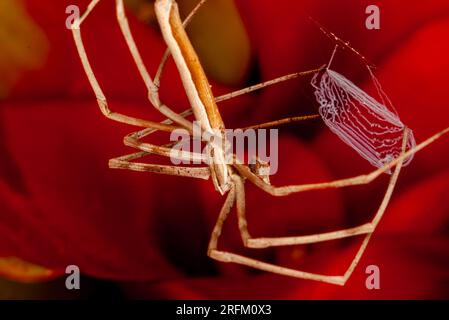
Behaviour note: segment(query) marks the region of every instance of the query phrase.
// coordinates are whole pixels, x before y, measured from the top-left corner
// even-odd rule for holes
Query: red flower
[[[216,263],[206,256],[207,242],[223,199],[214,190],[210,182],[108,169],[107,159],[132,151],[122,145],[123,136],[135,129],[109,121],[101,116],[78,58],[69,29],[64,29],[66,1],[26,1],[28,11],[45,32],[51,47],[47,63],[41,71],[27,73],[1,107],[2,135],[0,141],[0,257],[13,256],[61,272],[68,265],[76,263],[85,274],[109,279],[134,281],[127,289],[131,296],[154,298],[273,298],[300,299],[331,298],[447,298],[449,236],[447,232],[449,209],[447,204],[449,148],[446,139],[419,153],[409,167],[404,168],[392,201],[362,260],[345,288],[256,272],[239,266]],[[246,27],[261,81],[288,73],[316,68],[328,61],[334,44],[309,21],[310,16],[344,39],[377,65],[376,75],[395,105],[404,123],[413,129],[418,142],[449,125],[449,109],[445,106],[449,69],[447,36],[449,32],[449,3],[445,1],[427,1],[426,5],[401,1],[381,1],[381,30],[369,31],[364,26],[366,2],[348,1],[342,8],[341,1],[295,1],[282,6],[271,0],[236,1]],[[250,232],[258,236],[297,235],[333,230],[367,222],[373,217],[387,183],[387,176],[368,186],[306,193],[284,198],[273,198],[247,183],[248,215]],[[369,172],[372,167],[338,139],[319,121],[288,126],[280,130],[279,174],[272,179],[276,185],[325,181]],[[104,0],[82,28],[90,60],[114,110],[151,119],[162,119],[145,99],[146,94],[114,18],[114,5]],[[315,113],[317,106],[307,78],[279,85],[225,104],[225,120],[231,128],[288,116]],[[344,272],[360,243],[360,239],[295,248],[282,248],[257,252],[243,250],[234,215],[227,223],[221,243],[228,249],[308,271],[335,274]],[[133,32],[151,73],[155,72],[164,47],[158,32],[129,16]],[[363,87],[369,86],[370,78],[357,57],[347,51],[339,52],[332,67]],[[187,104],[176,70],[171,62],[164,75],[162,97],[169,105],[184,109]],[[370,290],[365,287],[366,265],[379,265],[381,272],[381,290]],[[213,81],[216,95],[233,90]],[[165,136],[159,135],[153,141],[168,141]]]

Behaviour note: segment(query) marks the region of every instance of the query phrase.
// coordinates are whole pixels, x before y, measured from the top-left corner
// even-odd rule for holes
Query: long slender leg
[[[274,273],[288,276],[340,285],[344,285],[352,274],[366,249],[373,232],[380,220],[391,198],[399,174],[402,167],[403,158],[397,165],[393,174],[382,202],[375,217],[372,222],[373,228],[365,237],[361,245],[354,258],[345,272],[343,276],[332,276],[306,272],[267,263],[240,255],[228,252],[218,250],[217,245],[222,229],[223,225],[232,206],[229,202],[231,197],[229,196],[223,207],[212,235],[209,247],[209,256],[217,260],[224,262],[231,262]],[[237,212],[239,220],[239,226],[245,245],[249,239],[245,238],[248,234],[246,220],[241,218],[245,216],[245,198],[243,177],[238,176],[234,176],[235,188],[236,192]],[[317,238],[316,241],[311,241],[306,243],[318,242],[323,241]]]
[[[81,25],[91,12],[100,0],[93,0],[88,6],[86,11],[81,18],[72,25],[72,31],[74,39],[82,64],[91,86],[96,96],[97,102],[103,115],[110,119],[131,125],[149,128],[153,128],[164,131],[171,132],[178,127],[169,124],[165,124],[132,117],[110,110],[105,96],[96,78],[87,55],[82,38],[81,31]]]
[[[211,238],[208,247],[208,254],[211,256],[216,252],[218,244],[218,240],[221,235],[222,229],[225,222],[235,202],[235,187],[232,187],[230,190],[222,207],[218,218],[215,226],[212,232]]]
[[[149,154],[148,152],[138,152],[131,154],[112,159],[109,162],[109,167],[116,169],[125,169],[134,171],[145,172],[149,172],[161,174],[171,175],[195,178],[201,179],[208,180],[210,176],[210,171],[208,167],[188,167],[172,166],[155,164],[143,163],[131,162],[145,156]]]
[[[398,163],[394,172],[392,178],[388,187],[385,195],[380,207],[379,206],[378,212],[372,222],[373,227],[374,227],[373,231],[377,226],[383,215],[388,205],[392,195],[398,177],[401,169],[402,164],[405,158]],[[355,269],[362,256],[365,251],[373,233],[371,232],[366,235],[359,249],[350,265],[346,271],[343,277],[345,282],[347,281]]]
[[[116,0],[117,4],[116,8],[118,21],[123,34],[140,74],[146,85],[148,90],[150,99],[154,106],[162,113],[187,129],[191,129],[191,123],[182,118],[192,114],[192,110],[190,109],[183,112],[184,116],[176,113],[160,102],[158,95],[158,84],[167,58],[163,58],[159,67],[155,80],[157,80],[157,86],[152,80],[144,64],[131,33],[124,9],[123,0]],[[103,114],[107,117],[111,119],[133,125],[159,129],[159,130],[172,131],[177,127],[171,125],[172,122],[164,123],[159,123],[131,117],[111,111],[108,106],[106,99],[90,65],[81,36],[80,26],[100,0],[93,0],[88,6],[87,10],[81,18],[78,24],[73,26],[72,30],[81,60],[92,87],[97,97],[98,103]],[[216,101],[219,102],[226,100],[278,83],[320,71],[322,68],[303,72],[295,73],[281,77],[227,94],[217,98]],[[188,16],[184,22],[184,26],[187,26],[195,14],[199,9],[207,0],[201,0]]]
[[[240,214],[238,215],[240,231],[243,242],[247,247],[254,248],[265,248],[275,246],[296,245],[314,243],[339,239],[350,237],[363,234],[370,234],[375,230],[386,209],[397,181],[402,166],[403,160],[401,160],[396,166],[395,170],[391,177],[383,199],[372,221],[368,223],[359,226],[326,233],[322,233],[302,236],[284,237],[276,237],[252,238],[247,227],[247,221],[245,211],[241,210]],[[236,185],[237,193],[244,193],[243,185],[240,183]],[[403,153],[405,150],[407,140],[405,138],[403,148]]]
[[[216,100],[217,103],[234,98],[238,96],[252,92],[278,83],[296,78],[300,76],[311,74],[318,72],[323,69],[324,65],[317,69],[307,71],[303,72],[295,73],[274,79],[233,92],[217,97]],[[274,126],[300,121],[318,118],[318,115],[312,115],[310,116],[306,116],[292,117],[269,122],[267,123],[251,126],[243,129],[255,129],[266,128]],[[193,114],[193,110],[191,108],[185,110],[179,114],[182,117],[187,117]],[[152,134],[158,130],[146,129],[145,132],[150,132],[147,134]],[[174,123],[171,120],[167,119],[161,123],[168,124]],[[164,70],[163,69],[160,65],[160,70]],[[202,2],[208,1],[207,0],[203,0]]]
[[[140,150],[145,152],[167,157],[174,157],[179,160],[185,160],[197,162],[205,161],[205,158],[203,154],[196,153],[192,152],[182,151],[181,154],[174,154],[171,152],[172,148],[177,142],[174,142],[161,146],[142,142],[139,140],[158,131],[157,129],[149,128],[145,128],[145,129],[134,132],[125,136],[124,140],[124,144],[128,146],[133,147]],[[166,124],[170,124],[173,122],[169,119],[166,119],[160,123]],[[186,116],[186,113],[180,113],[182,117]]]
[[[245,206],[244,201],[244,195],[240,191],[236,191],[236,185],[230,191],[224,204],[221,210],[215,226],[209,243],[208,254],[212,259],[227,263],[236,263],[257,269],[282,275],[305,279],[340,285],[344,285],[345,281],[344,276],[333,276],[323,275],[296,270],[264,262],[233,253],[222,251],[218,249],[218,241],[221,234],[223,226],[235,201],[237,202],[237,210],[244,210]],[[243,183],[241,177],[234,175],[233,180],[237,183]],[[243,213],[237,213],[240,215]]]
[[[257,90],[260,90],[266,87],[283,82],[284,81],[291,80],[303,76],[307,75],[314,74],[322,70],[326,66],[324,65],[319,68],[302,72],[294,73],[276,78],[256,85],[251,86],[232,92],[226,94],[215,98],[215,102],[217,103],[232,99],[241,95],[247,94]],[[286,121],[281,123],[287,123],[304,120],[302,119],[298,119],[302,117],[293,117],[291,118],[281,119]],[[186,117],[192,115],[193,113],[192,109],[187,109],[180,113],[181,117]]]
[[[167,48],[164,53],[158,68],[154,81],[155,86],[158,88],[160,87],[160,82],[162,75],[164,69],[168,59],[170,56],[170,50]],[[183,22],[183,27],[186,28],[200,8],[208,1],[206,0],[202,0],[198,2],[198,3]]]
[[[301,77],[303,76],[315,74],[321,71],[325,68],[325,65],[315,69],[299,72],[293,73],[286,75],[270,80],[254,85],[214,98],[217,103],[237,97],[241,95],[247,94],[254,91],[283,82]]]
[[[192,130],[192,123],[184,118],[161,102],[159,97],[158,90],[150,76],[147,69],[144,64],[131,32],[124,8],[123,0],[116,0],[116,7],[117,17],[121,30],[135,63],[148,91],[148,98],[154,107],[168,118],[182,126],[190,131]]]
[[[144,65],[141,57],[131,33],[127,19],[125,14],[122,0],[117,0],[117,17],[123,34],[140,73],[150,93],[155,91],[155,95],[152,99],[160,109],[160,111],[172,120],[159,123],[131,117],[111,111],[108,106],[107,101],[101,88],[95,76],[86,53],[80,30],[81,25],[95,7],[99,0],[94,0],[89,4],[87,9],[77,25],[74,25],[72,29],[77,47],[82,63],[91,85],[96,95],[98,103],[103,114],[107,117],[117,121],[129,124],[151,128],[151,132],[155,132],[154,128],[170,132],[177,127],[171,125],[174,119],[178,123],[188,127],[191,123],[183,118],[192,113],[188,110],[180,115],[175,115],[165,106],[160,103],[156,89],[147,70]],[[170,149],[145,143],[138,142],[133,134],[125,137],[125,144],[147,151],[167,156],[170,156]],[[190,154],[184,157],[192,160],[203,159],[200,155]],[[203,0],[197,6],[186,21],[192,18],[194,14],[205,1]],[[259,89],[264,86],[258,86]]]
[[[124,141],[125,145],[133,147],[143,151],[163,156],[172,156],[171,149],[177,142],[173,142],[162,146],[158,146],[148,143],[144,143],[139,140],[158,131],[157,129],[147,128],[142,130],[134,132],[124,137]],[[274,121],[245,128],[241,130],[252,129],[259,129],[272,127],[295,122],[318,118],[320,115],[311,115],[309,116],[303,116],[287,118]],[[181,160],[200,161],[205,160],[204,155],[196,153],[183,151]],[[187,110],[179,115],[184,116],[188,116],[191,110]],[[169,118],[160,123],[167,124],[173,123]]]
[[[143,151],[147,150],[157,152],[154,145],[147,145],[137,140],[152,134],[158,131],[155,129],[148,128],[135,132],[134,132],[125,137],[125,145],[134,147],[139,149]],[[250,127],[243,128],[240,130],[255,129],[262,129],[279,126],[285,124],[289,124],[306,120],[315,119],[319,117],[318,115],[311,115],[309,116],[302,116],[286,118],[257,125],[250,126]],[[159,147],[158,146],[158,150],[164,150],[158,155],[163,155],[168,154],[170,148],[174,146],[178,142],[172,142]],[[190,155],[185,155],[191,160],[203,158],[203,156],[194,153],[190,153]],[[171,121],[166,118],[165,123],[171,123]]]
[[[183,160],[188,161],[195,163],[204,163],[207,159],[203,154],[181,150],[176,150],[176,153],[174,153],[172,148],[172,144],[160,146],[148,143],[139,141],[139,138],[137,138],[140,132],[135,132],[124,137],[124,144],[131,147],[150,153],[179,160]],[[174,142],[173,145],[177,144],[179,142]]]
[[[344,238],[364,234],[369,234],[373,232],[384,213],[392,192],[396,183],[402,163],[413,151],[413,149],[406,152],[407,131],[405,131],[402,149],[402,155],[395,160],[396,169],[391,177],[383,200],[375,216],[371,222],[356,227],[325,233],[311,235],[291,237],[263,238],[251,238],[246,226],[247,223],[245,215],[239,215],[239,222],[242,239],[246,246],[253,248],[264,248],[273,246],[294,245],[320,242]],[[420,150],[442,136],[442,135],[449,130],[447,129],[430,138],[419,145],[415,151]],[[303,189],[300,191],[315,190],[318,188],[313,188],[311,189]],[[353,180],[349,179],[350,185],[354,185]],[[365,183],[365,180],[360,179],[359,183]],[[330,183],[330,187],[335,187],[331,181]],[[389,164],[387,168],[391,168]],[[341,182],[338,183],[341,187]],[[236,189],[239,189],[238,184]]]
[[[288,124],[301,121],[317,119],[320,118],[320,114],[315,114],[317,115],[312,115],[300,116],[285,118],[277,120],[251,126],[246,127],[241,130],[256,129],[263,129],[272,127],[276,127],[281,125]]]
[[[417,145],[382,167],[367,174],[361,175],[354,177],[327,182],[319,183],[296,185],[292,185],[277,187],[267,183],[251,172],[251,171],[247,166],[236,163],[233,165],[236,170],[255,185],[264,191],[274,196],[286,196],[293,193],[333,188],[338,188],[359,185],[368,184],[395,166],[400,162],[425,148],[449,132],[449,128],[446,128]],[[406,128],[404,132],[409,132]]]
[[[234,98],[241,95],[245,94],[276,84],[303,76],[316,73],[324,69],[326,65],[324,65],[319,68],[312,70],[301,72],[293,73],[270,80],[259,84],[255,85],[233,92],[217,97],[215,101],[220,102]],[[156,75],[154,79],[154,83],[156,87],[160,87],[160,82],[162,75],[164,69],[167,61],[170,55],[169,49],[166,49],[159,65]],[[198,11],[208,0],[200,0],[198,3],[183,22],[183,26],[186,28]]]
[[[142,151],[159,155],[167,157],[174,157],[179,160],[186,160],[200,163],[206,160],[206,158],[203,154],[199,153],[178,150],[175,155],[172,151],[172,147],[179,142],[172,142],[162,146],[161,146],[139,141],[143,138],[156,132],[156,129],[147,128],[127,135],[124,139],[124,144],[128,146],[133,147]],[[172,120],[166,119],[164,123],[168,123]]]
[[[171,125],[172,122],[167,121],[159,123],[131,117],[119,113],[113,112],[109,109],[106,98],[96,78],[89,61],[84,45],[80,29],[82,24],[100,0],[93,0],[88,6],[86,11],[79,21],[72,26],[72,30],[76,46],[84,68],[92,88],[95,92],[100,109],[105,116],[116,121],[147,128],[151,128],[151,130],[161,130],[170,132],[179,127]],[[168,166],[129,162],[149,154],[154,153],[162,155],[171,156],[169,149],[148,144],[144,144],[147,148],[147,152],[141,152],[130,155],[124,156],[110,160],[110,167],[127,169],[139,171],[153,172],[166,174],[208,179],[210,175],[209,168],[199,168]],[[138,63],[141,59],[131,35],[128,24],[124,16],[123,1],[117,0],[117,13],[121,27],[131,51],[137,60],[136,62],[146,85],[151,86],[152,81],[142,63]],[[194,158],[196,155],[190,153],[185,157]],[[184,121],[188,121],[183,118]]]
[[[326,66],[324,65],[319,68],[302,72],[293,73],[270,80],[262,83],[245,88],[220,96],[215,99],[217,103],[237,97],[269,86],[300,77],[316,73],[322,70]],[[170,52],[167,48],[159,65],[158,70],[153,82],[153,85],[146,85],[150,88],[157,91],[160,85],[160,80],[167,60],[170,55]],[[282,119],[277,121],[273,121],[262,125],[245,128],[245,129],[254,128],[264,128],[277,125],[299,121],[306,120],[301,117],[292,117],[290,118]],[[183,22],[184,27],[186,27],[196,13],[204,4],[208,0],[201,0]],[[144,80],[147,79],[145,83],[150,83],[149,79],[151,79],[148,74],[145,68],[142,68],[143,63],[139,63],[139,69]],[[193,114],[193,110],[191,108],[183,111],[179,115],[184,118]],[[142,61],[136,47],[136,61]],[[171,124],[172,120],[166,120],[162,122],[166,124]],[[148,130],[150,134],[158,130]],[[130,48],[137,46],[131,44]],[[132,35],[127,37],[132,40]],[[128,28],[124,28],[124,30],[129,30],[129,26]],[[311,116],[309,119],[316,116]]]

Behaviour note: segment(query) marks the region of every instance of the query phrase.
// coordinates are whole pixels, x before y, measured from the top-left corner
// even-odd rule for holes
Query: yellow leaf
[[[31,70],[40,67],[44,62],[48,52],[48,46],[46,38],[44,34],[27,13],[18,0],[0,0],[0,98],[5,95],[24,70]]]
[[[246,81],[250,70],[252,54],[249,38],[236,6],[234,0],[209,0],[197,13],[187,28],[187,32],[208,76],[224,84],[231,85],[238,85]],[[156,19],[154,9],[154,1],[144,0],[125,0],[127,6],[140,20],[152,25],[156,25]],[[198,4],[199,0],[177,0],[182,16],[186,17],[194,7]]]
[[[143,0],[125,0],[125,5],[136,15],[139,20],[150,24],[155,22],[156,20],[154,5],[153,1]]]
[[[247,33],[240,15],[236,6],[234,0],[215,0],[207,2],[199,11],[187,28],[187,32],[197,52],[205,70],[208,75],[221,83],[229,85],[239,85],[247,79],[250,70],[252,54],[249,37]],[[190,11],[198,2],[198,0],[179,0],[178,2],[184,17],[187,16]]]
[[[1,276],[10,280],[29,283],[30,282],[35,282],[48,280],[56,276],[56,272],[38,265],[33,264],[16,257],[0,257],[0,276]]]

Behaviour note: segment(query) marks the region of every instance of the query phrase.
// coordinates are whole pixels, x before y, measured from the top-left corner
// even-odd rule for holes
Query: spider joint
[[[268,240],[263,238],[259,238],[257,239],[247,239],[246,243],[245,244],[246,247],[254,249],[261,249],[270,247],[270,244]]]
[[[224,262],[227,263],[232,262],[232,257],[224,252],[220,251],[213,249],[215,250],[210,250],[210,252],[208,252],[209,257],[218,261]]]

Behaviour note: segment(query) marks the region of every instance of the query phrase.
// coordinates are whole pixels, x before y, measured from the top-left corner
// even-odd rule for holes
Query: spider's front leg
[[[112,111],[109,107],[107,100],[91,66],[82,38],[81,29],[82,24],[99,2],[101,0],[93,0],[88,6],[85,12],[78,21],[75,21],[72,25],[72,32],[78,53],[89,82],[96,96],[97,102],[103,115],[112,120],[131,125],[148,128],[153,128],[164,131],[171,132],[178,127],[170,124],[165,124],[151,121],[128,116],[117,112]]]

